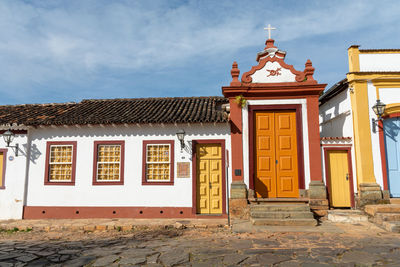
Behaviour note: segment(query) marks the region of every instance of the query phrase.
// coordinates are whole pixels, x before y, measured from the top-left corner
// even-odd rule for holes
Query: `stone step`
[[[273,212],[255,211],[251,211],[249,215],[253,218],[258,218],[277,219],[299,219],[314,218],[314,217],[313,213],[309,211],[307,212]]]
[[[385,221],[381,224],[384,229],[390,232],[400,233],[400,221]]]
[[[281,204],[301,204],[308,203],[310,199],[306,198],[248,198],[249,202],[252,203],[260,203]]]
[[[250,220],[253,225],[260,225],[281,226],[316,226],[318,222],[314,219],[275,219],[255,218],[251,218]]]
[[[400,198],[390,198],[390,203],[393,204],[400,204]]]
[[[374,218],[373,217],[374,222],[381,224],[386,221],[400,221],[400,213],[377,213]]]
[[[368,216],[363,213],[362,211],[356,210],[328,210],[328,220],[333,222],[354,223],[360,222],[364,222],[368,221]]]
[[[366,205],[364,210],[365,210],[366,213],[372,216],[375,216],[375,214],[380,213],[400,213],[400,204],[382,204],[380,205]]]
[[[253,211],[275,212],[293,212],[301,212],[310,211],[310,207],[308,205],[302,204],[291,204],[281,205],[261,204],[258,204],[254,205],[250,205],[250,210]]]

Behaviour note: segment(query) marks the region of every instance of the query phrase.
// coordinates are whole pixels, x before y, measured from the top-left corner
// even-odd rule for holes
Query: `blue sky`
[[[347,49],[351,44],[357,44],[364,48],[400,48],[400,6],[397,1],[265,1],[179,1],[175,0],[121,1],[58,0],[36,1],[2,0],[0,4],[0,104],[42,103],[79,101],[90,98],[119,98],[221,95],[221,86],[228,85],[231,79],[230,72],[232,62],[237,61],[242,74],[256,64],[256,53],[262,50],[267,35],[263,29],[268,23],[277,28],[272,35],[278,48],[287,52],[286,63],[294,65],[296,69],[303,70],[305,61],[310,58],[316,70],[314,77],[321,83],[328,83],[328,87],[345,77],[348,70]]]

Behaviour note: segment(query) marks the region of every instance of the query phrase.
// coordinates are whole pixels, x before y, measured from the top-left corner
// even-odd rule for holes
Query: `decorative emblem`
[[[269,74],[267,77],[273,76],[277,76],[281,75],[281,68],[277,68],[276,70],[266,70],[270,73]]]

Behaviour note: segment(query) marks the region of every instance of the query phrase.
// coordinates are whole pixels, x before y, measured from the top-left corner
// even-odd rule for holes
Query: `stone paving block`
[[[181,250],[175,250],[162,254],[159,258],[160,262],[165,265],[168,266],[172,266],[184,264],[188,262],[189,262],[189,253],[185,252]]]
[[[28,254],[27,255],[21,256],[17,258],[14,258],[17,260],[22,262],[26,262],[24,263],[32,261],[38,258],[39,257],[34,255]]]
[[[109,256],[102,257],[97,259],[92,265],[93,267],[97,267],[108,266],[110,265],[119,259],[120,257],[116,255],[107,255]]]
[[[95,228],[95,230],[102,231],[103,231],[107,230],[107,225],[96,225]]]
[[[159,259],[160,253],[156,253],[156,254],[148,256],[147,259],[147,264],[152,263],[157,263],[158,259]]]
[[[95,260],[97,258],[94,256],[83,256],[76,259],[65,262],[65,266],[72,267],[81,267],[89,264]]]
[[[118,263],[123,266],[126,265],[134,265],[145,264],[146,262],[146,257],[137,257],[133,258],[121,258],[119,262]]]
[[[293,259],[289,256],[282,255],[270,253],[268,253],[266,254],[257,255],[257,259],[260,264],[264,266],[267,265],[271,265],[280,263],[291,260]]]
[[[8,262],[0,262],[0,267],[13,267],[14,265],[14,263]]]
[[[250,256],[245,255],[237,254],[238,253],[234,254],[225,255],[223,259],[223,264],[228,265],[238,265],[249,257]]]

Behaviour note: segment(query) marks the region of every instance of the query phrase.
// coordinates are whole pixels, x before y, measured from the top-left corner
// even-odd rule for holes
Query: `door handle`
[[[209,189],[213,188],[212,187],[211,183],[209,183]]]
[[[347,182],[349,179],[349,174],[347,172],[346,177]]]
[[[278,164],[278,160],[276,160],[276,164]]]

